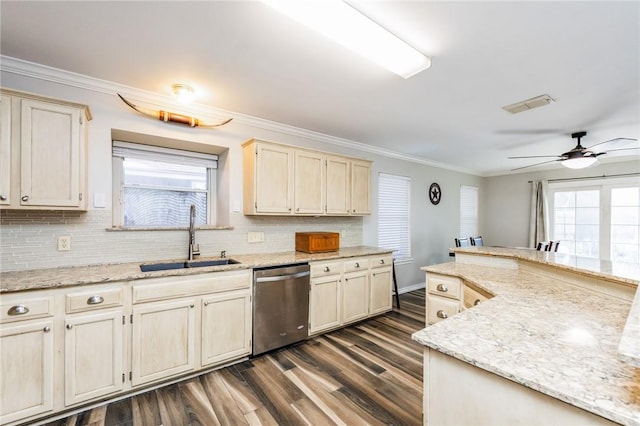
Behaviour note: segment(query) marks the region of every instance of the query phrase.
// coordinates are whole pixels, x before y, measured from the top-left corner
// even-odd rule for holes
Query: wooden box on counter
[[[308,253],[328,252],[337,251],[339,250],[339,233],[329,232],[297,232],[295,235],[295,250]]]

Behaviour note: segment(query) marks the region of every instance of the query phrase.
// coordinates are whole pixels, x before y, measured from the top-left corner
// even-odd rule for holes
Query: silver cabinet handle
[[[203,302],[204,306],[208,306],[209,302],[204,302],[204,304]]]
[[[194,304],[190,304],[189,306],[190,308],[194,308],[195,305]]]
[[[27,195],[24,196],[23,197],[22,195],[21,200],[25,202],[29,201],[29,196]]]
[[[385,264],[385,260],[383,259],[381,259],[380,262],[380,264]]]
[[[447,313],[442,310],[438,310],[436,313],[436,316],[439,318],[444,319],[448,318],[448,317]]]
[[[52,329],[48,326],[46,326],[43,328],[43,332],[48,332]]]
[[[474,306],[476,306],[481,303],[480,299],[476,299],[474,302]]]
[[[73,328],[73,324],[67,324],[66,327],[69,331],[70,330]]]
[[[8,311],[8,315],[12,316],[21,315],[27,314],[29,312],[29,308],[25,305],[16,305],[11,307]]]
[[[356,262],[355,265],[356,268],[359,268],[360,266],[358,262]]]
[[[89,297],[87,300],[87,304],[90,305],[94,305],[103,303],[104,301],[103,297],[102,297],[98,295],[96,295]]]
[[[0,201],[5,201],[7,200],[7,196],[3,194],[1,194],[0,197]]]
[[[325,266],[324,271],[325,272],[330,272],[330,268],[327,266]]]
[[[436,288],[439,291],[444,292],[448,292],[448,288],[443,284],[438,284]]]

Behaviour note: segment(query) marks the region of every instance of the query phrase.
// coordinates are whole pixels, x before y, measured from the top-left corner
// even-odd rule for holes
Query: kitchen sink
[[[192,261],[170,262],[147,264],[141,264],[140,268],[142,272],[148,272],[181,269],[224,265],[233,264],[238,264],[239,262],[233,259],[227,258],[223,259],[205,260],[197,261]]]

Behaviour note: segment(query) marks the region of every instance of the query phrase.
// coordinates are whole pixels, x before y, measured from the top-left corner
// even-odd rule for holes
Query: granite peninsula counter
[[[425,353],[425,423],[487,422],[497,424],[518,420],[554,423],[577,420],[578,424],[610,421],[630,425],[640,425],[640,341],[638,329],[640,325],[640,292],[636,292],[640,267],[530,250],[487,247],[456,249],[456,261],[422,268],[427,274],[457,277],[495,296],[491,299],[415,333],[413,339],[427,346]],[[447,404],[443,383],[457,395],[458,408]],[[480,414],[476,413],[474,404],[481,404]],[[503,413],[496,413],[496,407],[502,407]],[[565,418],[563,412],[574,413]]]

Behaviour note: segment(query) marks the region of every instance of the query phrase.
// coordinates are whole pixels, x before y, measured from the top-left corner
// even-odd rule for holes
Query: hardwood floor
[[[360,425],[422,425],[422,403],[423,347],[410,339],[412,333],[424,327],[425,295],[424,289],[400,295],[401,309],[354,325],[250,360],[191,379],[96,408],[48,424],[48,426],[77,425],[105,426],[154,425]]]

